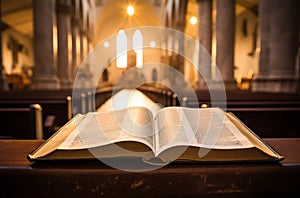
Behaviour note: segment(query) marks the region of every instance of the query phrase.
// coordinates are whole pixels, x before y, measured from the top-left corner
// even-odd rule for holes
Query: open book
[[[202,108],[168,107],[162,108],[155,113],[144,107],[127,107],[129,108],[106,112],[91,112],[84,115],[77,115],[45,142],[28,156],[29,160],[54,160],[77,159],[106,158],[131,157],[137,157],[146,162],[150,161],[154,158],[158,158],[164,162],[170,162],[176,160],[201,161],[210,162],[243,161],[275,161],[283,158],[232,114],[226,112],[219,108]]]

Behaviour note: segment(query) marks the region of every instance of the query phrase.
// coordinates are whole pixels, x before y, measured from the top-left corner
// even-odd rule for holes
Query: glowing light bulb
[[[194,16],[192,16],[189,21],[190,21],[191,24],[194,25],[197,23],[197,18]]]
[[[127,8],[127,13],[130,17],[131,16],[133,15],[135,11],[133,6],[129,5]]]
[[[110,44],[108,41],[105,41],[103,44],[104,47],[107,48],[111,45]]]
[[[156,45],[155,41],[151,41],[150,43],[150,47],[154,48]]]

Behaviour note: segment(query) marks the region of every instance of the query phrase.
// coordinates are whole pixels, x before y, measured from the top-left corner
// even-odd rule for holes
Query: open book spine
[[[77,114],[55,133],[48,139],[42,144],[33,152],[27,156],[28,160],[32,161],[43,157],[56,150],[63,142],[75,128],[76,126],[85,116],[80,114]],[[61,132],[64,131],[63,133]]]
[[[271,146],[267,144],[256,134],[239,119],[232,113],[230,112],[226,114],[228,115],[227,116],[236,126],[251,142],[254,146],[258,148],[267,154],[275,158],[275,159],[282,160],[283,158],[283,156],[276,152]]]

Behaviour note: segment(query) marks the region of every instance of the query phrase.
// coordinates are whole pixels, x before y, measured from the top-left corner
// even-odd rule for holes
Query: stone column
[[[298,45],[298,78],[300,78],[300,45]],[[298,29],[299,27],[298,32],[298,43],[300,43],[300,22],[299,20]],[[298,88],[298,93],[300,90],[300,85]]]
[[[59,88],[59,84],[58,79],[56,75],[56,67],[54,61],[53,36],[53,23],[55,0],[33,0],[34,32],[34,37],[35,63],[34,72],[33,87],[37,89],[55,89]]]
[[[182,34],[184,31],[186,24],[185,15],[186,17],[187,8],[187,4],[188,2],[184,0],[181,0],[179,3],[179,10],[178,17],[176,21],[176,27],[180,32],[177,36],[178,50],[177,59],[178,69],[183,75],[184,73],[184,59],[183,55],[185,54],[184,43],[185,43],[184,38],[184,37]]]
[[[77,16],[72,16],[72,65],[71,72],[74,78],[76,77],[77,67],[77,66],[80,62],[80,60],[78,60],[77,51],[78,47],[77,38],[79,34],[78,28],[79,26],[79,19],[75,17]]]
[[[258,78],[264,78],[268,76],[270,64],[269,55],[270,57],[270,35],[270,29],[271,17],[270,19],[271,14],[271,10],[269,6],[272,2],[274,0],[261,0],[259,6],[259,14],[260,34],[260,49],[259,70]]]
[[[283,2],[279,0],[273,0],[272,2],[273,8],[271,25],[272,27],[271,31],[271,35],[272,49],[270,55],[270,64],[272,68],[270,71],[270,77],[290,78],[295,76],[295,64],[298,46],[297,42],[298,42],[298,14],[299,10],[293,4],[294,1],[288,0]]]
[[[1,19],[0,22],[0,36],[1,34],[0,39],[0,90],[4,90],[5,88],[5,84],[6,84],[3,68],[2,50],[2,32],[4,28],[2,21]],[[1,5],[2,4],[0,0],[0,10],[1,10],[2,6]],[[2,15],[0,11],[0,19],[1,17],[2,19]]]
[[[70,24],[71,20],[70,17],[71,9],[70,5],[67,5],[64,0],[58,0],[57,3],[57,10],[58,40],[58,75],[60,79],[60,82],[61,88],[71,88],[72,83],[71,76],[71,70],[69,48],[69,42],[68,37],[70,33]]]
[[[84,52],[83,59],[85,59],[89,51],[88,50],[88,44],[89,46],[88,39],[88,34],[86,30],[83,36],[84,49],[83,50]]]
[[[4,81],[3,66],[2,51],[2,36],[0,38],[0,90],[3,90],[4,88]],[[0,34],[2,35],[2,20],[0,20]],[[0,7],[1,9],[1,5]]]
[[[216,0],[216,9],[217,13],[216,18],[216,63],[219,69],[223,79],[226,88],[235,88],[235,83],[233,75],[234,73],[234,48],[235,26],[235,0]]]
[[[201,46],[199,50],[199,70],[201,74],[201,76],[199,76],[200,86],[205,83],[203,79],[203,76],[207,82],[208,84],[211,79],[211,63],[212,41],[212,0],[199,0],[198,3],[198,14],[199,18],[198,27],[198,33],[199,41]]]
[[[297,89],[298,83],[296,71],[296,63],[298,47],[299,23],[299,2],[292,0],[281,1],[279,0],[262,0],[260,5],[261,13],[260,12],[261,21],[268,20],[270,23],[261,23],[261,31],[267,31],[262,33],[264,36],[261,41],[261,55],[259,75],[253,82],[253,91],[285,92],[295,92]],[[265,14],[265,10],[269,10]],[[262,19],[267,18],[269,19]]]
[[[79,36],[80,34],[80,63],[78,64],[81,64],[82,60],[83,62],[84,56],[84,42],[85,32],[81,26],[79,33],[80,32]]]

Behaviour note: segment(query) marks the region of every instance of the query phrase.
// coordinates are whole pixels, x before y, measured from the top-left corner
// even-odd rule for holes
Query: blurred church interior
[[[199,59],[199,46],[191,46],[187,43],[183,43],[173,35],[166,35],[159,47],[165,46],[165,50],[159,50],[155,52],[149,52],[145,49],[140,60],[142,65],[148,62],[156,62],[169,65],[180,71],[188,81],[192,85],[198,89],[204,88],[201,76],[194,68],[205,67],[209,74],[205,82],[212,81],[217,81],[215,71],[217,66],[226,87],[257,92],[284,92],[295,93],[299,92],[299,8],[297,1],[239,0],[234,1],[228,0],[165,0],[161,1],[153,0],[134,1],[122,0],[47,0],[40,1],[30,0],[20,1],[16,0],[1,0],[1,31],[2,35],[1,44],[1,89],[7,90],[20,89],[67,89],[72,88],[78,70],[89,53],[106,39],[119,33],[120,30],[135,29],[143,36],[143,26],[157,26],[171,28],[182,32],[201,44],[206,49],[214,64],[208,65],[194,65],[178,55],[180,50],[189,50],[194,59]],[[127,62],[124,67],[118,67],[114,58],[117,54],[113,54],[106,60],[107,64],[97,87],[113,86],[124,72],[137,65],[137,52],[130,50],[127,54]],[[145,75],[148,80],[155,78],[169,78],[159,66]],[[84,86],[91,86],[88,82],[93,76],[93,67],[83,73],[86,82]],[[128,12],[129,7],[133,13]],[[125,35],[132,38],[133,35]]]
[[[300,193],[300,124],[300,0],[0,0],[1,29],[0,46],[0,197],[23,197],[28,195],[34,197],[130,197],[134,196],[147,197],[183,197],[287,197]],[[80,130],[75,124],[77,114],[92,115],[88,113],[117,110],[130,106],[146,106],[152,111],[163,107],[178,106],[193,108],[219,107],[235,116],[243,123],[238,124],[242,131],[250,129],[253,133],[247,133],[247,137],[257,136],[266,142],[285,159],[278,161],[256,162],[251,149],[245,148],[245,153],[233,152],[237,156],[250,161],[210,163],[174,162],[151,172],[141,168],[133,172],[121,170],[96,161],[79,160],[63,161],[30,161],[29,154],[46,142],[50,142],[50,152],[55,156],[55,145],[61,144],[63,137],[68,141],[70,132]],[[170,137],[175,137],[173,128],[178,127],[177,137],[184,136],[185,129],[194,132],[190,121],[194,114],[183,113],[185,120],[172,115]],[[110,131],[124,132],[122,128],[114,127],[112,120],[103,122],[111,135]],[[220,136],[212,130],[207,130],[207,140]],[[153,134],[141,136],[157,145]],[[130,168],[130,160],[123,158],[120,164]],[[211,154],[222,161],[224,151]],[[129,127],[127,115],[118,117]],[[91,136],[91,145],[103,136]],[[201,151],[209,152],[211,147],[199,150],[198,157],[202,157]],[[255,145],[266,147],[258,141],[250,141]],[[67,125],[74,128],[59,133]],[[205,121],[205,125],[224,126]],[[92,124],[87,126],[93,133],[95,128]],[[223,140],[225,145],[230,137]],[[81,155],[84,151],[74,151]]]
[[[281,132],[285,126],[282,120],[283,116],[292,123],[290,132],[291,137],[299,135],[295,113],[299,112],[300,101],[299,76],[300,72],[299,49],[299,1],[290,0],[138,0],[1,0],[1,46],[0,61],[2,65],[0,72],[0,107],[21,107],[35,103],[40,105],[43,112],[43,130],[51,130],[43,137],[48,137],[56,129],[77,113],[84,113],[95,110],[111,95],[114,88],[143,88],[153,99],[165,106],[182,105],[185,98],[185,105],[191,107],[212,106],[213,91],[223,90],[224,99],[215,98],[217,106],[221,104],[237,114],[247,124],[262,132],[268,127]],[[263,121],[265,128],[257,122],[266,117],[273,123],[277,119],[281,127],[268,124],[268,121]],[[189,98],[192,92],[196,95],[196,104]],[[270,118],[268,114],[277,115],[277,118]],[[71,93],[75,89],[86,91]],[[268,112],[267,117],[260,112]],[[154,34],[156,39],[151,40]],[[190,99],[188,104],[186,98]],[[80,100],[78,104],[73,103]]]

